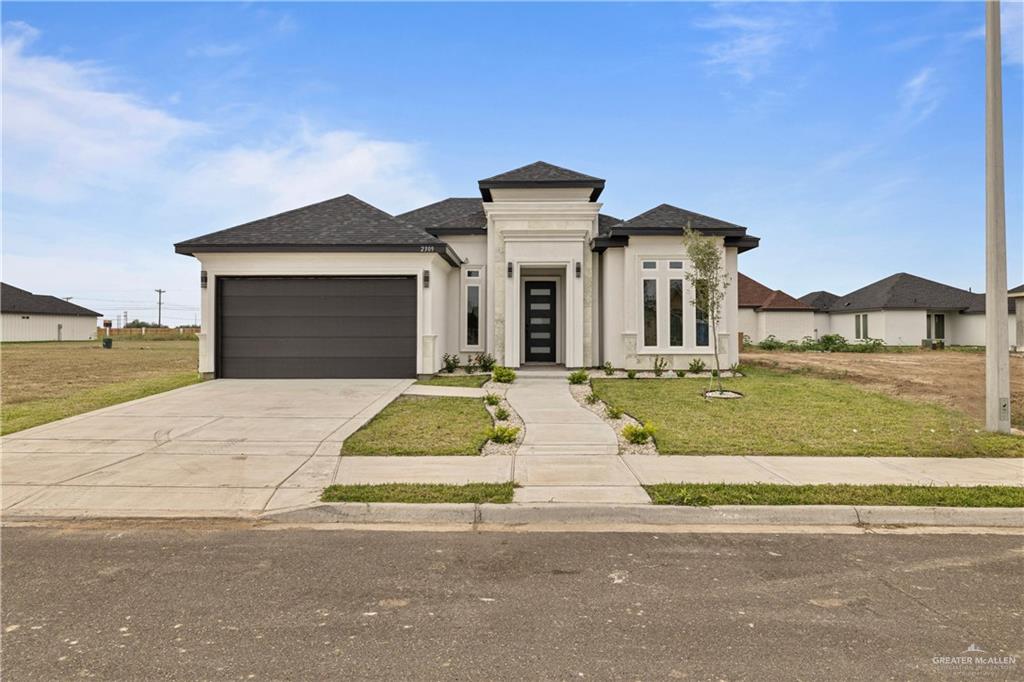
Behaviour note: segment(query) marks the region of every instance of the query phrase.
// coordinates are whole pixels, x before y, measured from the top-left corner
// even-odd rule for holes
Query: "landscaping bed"
[[[472,483],[463,485],[394,483],[371,485],[332,485],[325,489],[321,497],[322,502],[401,503],[511,503],[516,485],[510,481],[505,483]]]
[[[493,420],[480,399],[474,398],[402,395],[397,398],[360,429],[344,441],[341,451],[342,455],[478,455],[488,439]]]
[[[589,384],[573,384],[569,386],[571,395],[582,406],[598,416],[613,429],[616,434],[618,443],[618,450],[620,455],[657,455],[658,451],[653,438],[649,439],[643,443],[632,443],[622,433],[627,426],[642,427],[641,423],[630,415],[610,407],[598,398],[593,402],[588,402],[588,396],[594,393]]]
[[[601,400],[642,421],[654,424],[658,450],[663,454],[724,455],[762,455],[1024,457],[1024,438],[983,432],[980,424],[961,412],[933,405],[901,400],[875,392],[862,390],[846,382],[755,367],[744,367],[745,376],[727,379],[724,387],[745,394],[740,400],[704,400],[707,381],[686,379],[675,381],[592,379],[594,391]]]
[[[1024,508],[1024,488],[1008,486],[989,486],[967,487],[943,486],[875,485],[830,484],[826,485],[738,484],[666,484],[644,486],[654,504],[685,506],[738,505],[848,505],[873,506],[983,507]]]

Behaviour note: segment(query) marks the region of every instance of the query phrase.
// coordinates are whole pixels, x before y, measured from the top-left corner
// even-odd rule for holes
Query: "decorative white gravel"
[[[626,370],[616,370],[610,375],[606,374],[603,370],[598,368],[588,370],[588,374],[591,379],[595,378],[610,379],[629,379]],[[637,370],[634,378],[639,379],[674,379],[681,378],[676,375],[675,370],[665,370],[663,374],[659,377],[652,371],[648,370]],[[711,371],[693,372],[686,371],[683,378],[712,378]],[[729,370],[723,370],[721,373],[722,378],[743,377],[742,373],[736,372]]]
[[[525,426],[522,419],[505,398],[506,392],[510,385],[489,380],[482,388],[489,393],[499,394],[502,398],[498,406],[485,405],[496,425],[506,425],[520,428],[516,440],[512,443],[499,444],[492,441],[487,441],[481,451],[482,456],[504,455],[511,456],[515,454],[523,440],[525,433]],[[508,419],[501,421],[496,420],[494,415],[498,407],[502,407],[510,413]]]
[[[641,444],[634,444],[623,438],[622,431],[625,426],[630,424],[643,426],[639,421],[623,412],[619,419],[610,419],[607,414],[607,406],[603,401],[599,400],[592,404],[588,404],[585,398],[592,390],[589,384],[570,384],[570,393],[579,404],[597,415],[612,428],[616,435],[618,442],[619,455],[659,455],[658,451],[653,439]]]

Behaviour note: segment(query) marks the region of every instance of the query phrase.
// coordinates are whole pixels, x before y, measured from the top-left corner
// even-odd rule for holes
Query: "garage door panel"
[[[408,336],[409,325],[408,317],[383,316],[321,317],[239,317],[231,316],[222,319],[222,334],[231,337],[285,337],[290,336],[300,338],[341,337],[364,338],[370,336]]]
[[[417,291],[415,278],[325,277],[249,277],[243,278],[218,278],[218,376],[241,378],[325,378],[410,377],[415,375],[417,347]]]

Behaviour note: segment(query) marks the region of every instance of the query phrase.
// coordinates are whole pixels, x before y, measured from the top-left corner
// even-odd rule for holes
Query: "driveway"
[[[5,514],[27,515],[112,514],[131,512],[135,515],[254,515],[263,511],[306,505],[335,477],[341,442],[411,384],[412,380],[220,380],[203,383],[92,412],[13,434],[2,439],[2,504]]]

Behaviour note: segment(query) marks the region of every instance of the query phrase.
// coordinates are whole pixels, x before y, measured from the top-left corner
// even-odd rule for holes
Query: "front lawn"
[[[472,483],[463,485],[441,484],[419,484],[397,483],[370,485],[333,485],[326,488],[321,497],[322,502],[356,502],[371,503],[375,502],[420,503],[510,503],[513,498],[515,484],[511,482],[504,483]]]
[[[0,381],[2,385],[2,434],[8,434],[60,419],[198,382],[197,363],[198,344],[195,340],[143,341],[116,338],[112,349],[102,349],[100,341],[80,342],[5,343],[0,346]]]
[[[437,375],[417,381],[417,384],[423,385],[442,386],[465,387],[477,388],[482,387],[491,377],[490,373],[482,375]]]
[[[848,485],[716,484],[659,484],[644,486],[654,504],[686,506],[737,505],[841,505],[888,506],[991,507],[1024,508],[1024,488],[1007,486],[950,487],[895,485]]]
[[[656,429],[656,442],[661,454],[724,455],[762,455],[1024,457],[1024,438],[987,433],[966,414],[934,405],[907,401],[863,390],[841,381],[756,367],[745,367],[745,376],[723,380],[726,387],[743,393],[745,397],[735,400],[705,400],[701,392],[708,387],[707,379],[652,380],[593,379],[594,392],[607,403],[643,421],[651,421]]]
[[[345,455],[477,455],[488,438],[488,431],[492,425],[492,420],[482,401],[476,398],[420,396],[399,396],[364,426],[344,441],[341,452]]]

